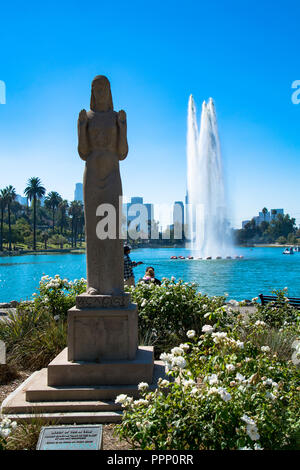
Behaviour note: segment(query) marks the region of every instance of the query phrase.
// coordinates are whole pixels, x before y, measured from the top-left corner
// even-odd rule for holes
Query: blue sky
[[[299,22],[300,6],[296,1],[189,1],[121,1],[107,2],[93,1],[87,2],[12,2],[1,6],[1,41],[0,80],[5,81],[7,90],[6,105],[0,105],[0,188],[12,184],[21,195],[30,176],[39,176],[49,192],[54,189],[69,200],[73,199],[75,183],[81,181],[84,165],[77,153],[76,121],[81,108],[89,108],[90,84],[95,75],[103,74],[110,78],[115,109],[126,109],[128,122],[129,155],[121,165],[124,196],[142,195],[146,202],[169,203],[183,199],[186,191],[186,117],[189,93],[193,93],[199,111],[202,101],[212,96],[215,101],[228,190],[231,203],[231,218],[234,226],[239,226],[241,220],[250,218],[265,206],[269,208],[284,208],[300,221],[300,106],[292,103],[292,82],[300,78],[299,50],[300,36]]]

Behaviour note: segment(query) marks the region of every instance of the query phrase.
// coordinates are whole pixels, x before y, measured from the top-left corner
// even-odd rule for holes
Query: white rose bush
[[[83,277],[79,280],[69,281],[66,279],[62,279],[57,273],[53,278],[46,275],[41,278],[39,285],[39,291],[34,297],[34,305],[36,309],[45,309],[51,313],[57,320],[61,318],[66,318],[68,309],[75,305],[76,296],[86,291],[86,281]]]
[[[31,370],[36,370],[47,366],[50,361],[67,345],[67,312],[75,303],[76,295],[78,295],[86,290],[86,279],[82,279],[73,281],[62,279],[58,274],[52,278],[48,276],[43,276],[40,281],[38,290],[33,296],[33,300],[21,302],[17,307],[16,313],[12,313],[8,314],[8,322],[0,322],[0,337],[6,344],[9,360],[14,366]]]
[[[289,303],[285,302],[276,309],[283,309],[283,319],[279,319],[278,311],[274,312],[274,305],[265,306],[257,311],[252,317],[246,318],[238,312],[230,317],[223,309],[218,306],[205,316],[206,323],[201,323],[200,334],[195,332],[195,328],[187,328],[184,342],[161,354],[160,359],[165,363],[166,377],[159,380],[158,387],[155,391],[140,388],[141,399],[137,400],[124,396],[122,404],[123,412],[122,423],[116,427],[116,434],[130,442],[133,447],[151,450],[265,450],[300,449],[300,346],[299,313],[285,306]],[[285,357],[277,352],[278,345],[276,341],[266,343],[275,333],[283,336],[289,344]]]
[[[158,354],[185,340],[187,331],[191,329],[200,334],[202,326],[206,323],[205,316],[214,316],[213,320],[217,322],[219,316],[224,322],[226,296],[213,297],[209,297],[197,291],[197,287],[196,283],[187,283],[180,280],[177,282],[173,276],[171,279],[163,278],[162,285],[160,286],[150,283],[137,283],[136,287],[126,288],[131,294],[132,300],[138,305],[139,319],[139,330],[142,332],[150,331],[154,333],[156,338],[155,346]]]

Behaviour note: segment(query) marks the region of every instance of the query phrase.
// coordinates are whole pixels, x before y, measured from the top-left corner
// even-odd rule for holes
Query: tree
[[[67,239],[63,236],[59,234],[54,234],[50,239],[49,241],[51,244],[60,246],[61,249],[63,249],[63,246],[66,242],[67,244]]]
[[[47,196],[45,199],[45,205],[48,209],[52,210],[52,228],[54,234],[55,224],[55,211],[58,207],[60,203],[62,200],[61,196],[56,192],[55,191],[51,191]]]
[[[16,192],[12,185],[10,185],[6,188],[6,197],[8,213],[8,217],[9,235],[8,237],[9,241],[9,250],[10,252],[12,248],[11,243],[11,206],[13,202],[16,198]]]
[[[294,233],[289,233],[287,238],[287,242],[292,245],[298,244],[297,243],[297,238]]]
[[[33,249],[36,250],[36,206],[37,200],[42,198],[45,195],[46,189],[42,186],[40,178],[36,177],[33,177],[28,180],[28,186],[25,188],[24,193],[29,200],[32,201],[33,199]]]
[[[275,218],[270,222],[269,226],[268,231],[273,238],[274,239],[276,239],[281,236],[287,237],[290,233],[294,234],[295,232],[295,218],[291,218],[288,214],[284,215],[280,214],[277,214],[276,218]]]
[[[83,206],[81,202],[79,201],[72,201],[69,208],[69,215],[72,217],[71,222],[71,234],[72,232],[71,238],[71,242],[73,248],[74,245],[76,249],[77,245],[77,238],[78,230],[80,222],[80,219],[83,213]]]
[[[58,226],[59,224],[61,234],[63,234],[63,229],[67,227],[68,226],[67,215],[68,207],[69,209],[69,204],[67,200],[61,200],[58,206]]]
[[[0,251],[3,251],[3,232],[4,214],[7,203],[7,188],[0,190],[0,201],[1,217],[0,236]]]
[[[44,243],[44,247],[46,251],[47,249],[47,242],[49,238],[49,233],[46,231],[45,231],[41,233],[41,238]]]

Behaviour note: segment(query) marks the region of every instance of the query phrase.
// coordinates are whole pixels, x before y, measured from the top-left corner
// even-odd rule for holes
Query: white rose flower
[[[218,382],[218,374],[211,374],[211,375],[207,377],[207,381],[208,381],[210,385],[217,384]]]
[[[256,424],[254,420],[246,415],[245,413],[241,418],[241,420],[245,422],[247,424],[252,426],[256,426]]]
[[[237,373],[236,375],[236,379],[241,382],[245,381],[245,376],[241,375],[243,374]]]
[[[142,382],[138,384],[138,390],[141,391],[146,391],[149,387],[148,383],[144,382]]]
[[[132,403],[135,403],[133,404],[138,406],[141,405],[146,405],[150,402],[147,400],[143,399],[139,399],[137,400],[136,400]]]
[[[257,320],[259,321],[256,321],[254,325],[256,326],[260,326],[264,327],[267,326],[265,322],[263,321]]]
[[[204,325],[202,328],[202,332],[207,333],[209,334],[213,332],[214,328],[210,325]]]
[[[263,448],[257,443],[254,444],[254,449],[257,450],[263,450]]]
[[[270,347],[268,346],[262,346],[261,349],[262,352],[269,352],[270,351]]]
[[[271,399],[274,400],[277,398],[276,395],[275,395],[271,392],[267,392],[266,395],[266,397]]]
[[[186,334],[189,339],[190,337],[190,339],[194,337],[196,333],[195,332],[194,330],[188,330]]]
[[[230,401],[231,399],[231,394],[227,392],[224,388],[220,387],[219,386],[218,392],[221,398],[226,402]]]
[[[176,356],[173,361],[172,364],[174,366],[176,366],[180,368],[181,369],[186,367],[186,362],[184,358],[180,356]]]
[[[260,435],[259,434],[256,426],[247,425],[246,431],[251,440],[255,441],[260,439]]]
[[[182,356],[183,353],[184,355],[184,350],[182,348],[178,347],[174,347],[171,351],[171,355],[172,354],[175,356]]]
[[[121,394],[117,396],[115,400],[115,403],[119,403],[122,404],[126,401],[127,401],[128,396],[125,394]]]
[[[158,385],[163,388],[166,387],[168,387],[170,383],[168,380],[164,379],[162,379],[160,378],[158,382]]]
[[[0,427],[0,435],[4,438],[8,437],[11,432],[11,429],[7,427],[8,428],[3,428],[1,429]]]

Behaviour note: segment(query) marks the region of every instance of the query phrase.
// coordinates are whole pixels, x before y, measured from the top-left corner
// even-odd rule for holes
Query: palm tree
[[[71,228],[72,232],[72,249],[74,245],[75,247],[77,247],[77,241],[78,227],[80,219],[83,209],[83,204],[79,201],[75,201],[77,200],[71,202],[69,209],[69,215],[72,216]]]
[[[62,200],[61,196],[56,192],[55,191],[51,191],[47,196],[45,199],[45,205],[48,209],[52,210],[52,229],[54,233],[55,225],[55,211],[59,205]]]
[[[63,229],[68,226],[67,222],[67,218],[66,214],[69,207],[69,204],[67,200],[61,200],[58,206],[59,214],[59,223],[61,234],[63,234]]]
[[[3,230],[4,216],[5,208],[7,204],[7,188],[0,190],[0,200],[1,218],[0,239],[0,251],[3,251]]]
[[[9,234],[9,250],[10,252],[12,248],[11,243],[11,205],[16,198],[17,195],[15,189],[12,185],[9,185],[9,186],[5,188],[7,196],[6,196],[8,212],[8,216]]]
[[[28,186],[25,188],[24,193],[29,200],[32,201],[33,199],[33,225],[34,229],[33,234],[33,249],[36,250],[36,205],[37,199],[41,199],[44,195],[46,191],[46,189],[42,186],[40,178],[36,177],[33,177],[28,180]]]

